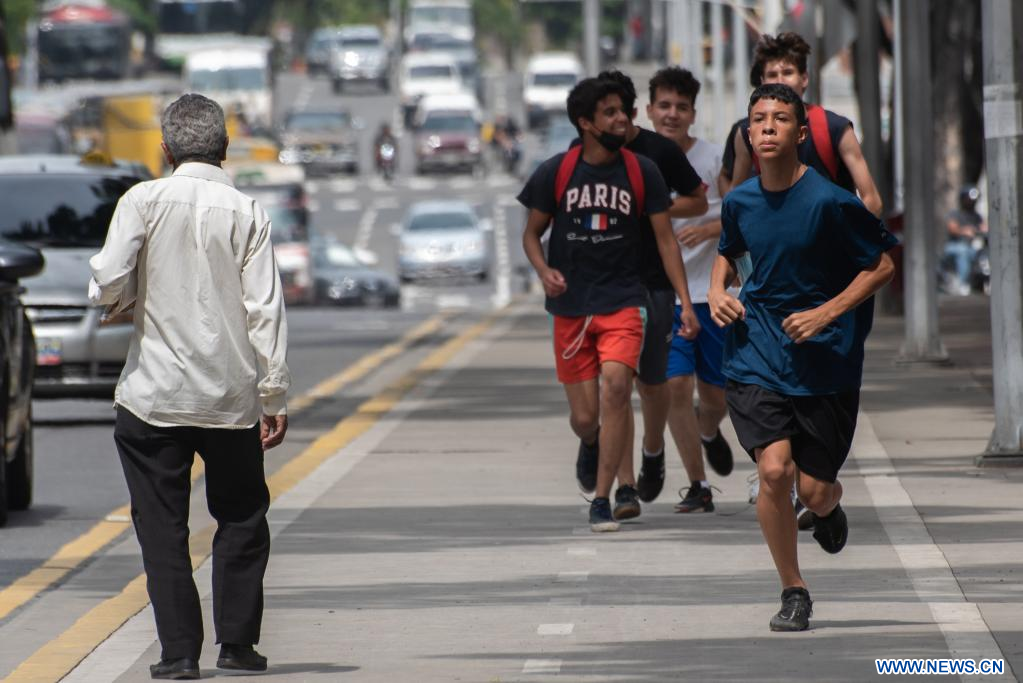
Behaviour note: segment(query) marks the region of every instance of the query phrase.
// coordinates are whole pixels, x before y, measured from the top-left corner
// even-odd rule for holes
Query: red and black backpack
[[[634,152],[622,147],[621,152],[629,182],[635,196],[635,210],[637,216],[642,216],[645,204],[645,183],[639,161]],[[582,145],[576,145],[568,150],[563,157],[559,165],[555,180],[555,194],[556,206],[559,206],[581,157]]]

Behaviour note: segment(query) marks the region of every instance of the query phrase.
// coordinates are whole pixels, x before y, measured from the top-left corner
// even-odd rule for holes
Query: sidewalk
[[[975,470],[972,457],[982,450],[991,428],[990,359],[980,327],[986,299],[943,301],[945,341],[956,365],[940,368],[896,367],[891,363],[902,336],[901,320],[879,318],[870,345],[860,430],[843,478],[851,527],[849,546],[838,556],[826,555],[806,533],[800,536],[801,562],[816,602],[810,633],[773,635],[766,627],[781,592],[752,508],[745,502],[751,461],[739,456],[735,473],[714,483],[721,488],[717,515],[674,515],[675,490],[686,484],[672,447],[666,492],[618,534],[591,534],[574,479],[575,440],[571,437],[563,394],[554,377],[547,318],[536,300],[515,307],[378,420],[375,425],[275,503],[270,515],[274,539],[261,650],[272,666],[260,681],[442,682],[575,681],[861,681],[875,678],[875,657],[998,658],[1023,673],[1019,577],[1023,546],[1017,470]],[[87,670],[107,672],[94,680],[147,681],[147,665],[159,658],[148,608],[129,622],[65,680],[89,680]],[[210,635],[202,662],[205,677],[214,676],[216,651]],[[208,566],[197,572],[202,592],[208,585]]]

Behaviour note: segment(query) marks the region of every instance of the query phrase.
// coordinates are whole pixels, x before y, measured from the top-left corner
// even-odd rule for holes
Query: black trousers
[[[269,503],[258,424],[248,430],[188,427],[159,427],[148,424],[118,405],[114,436],[130,494],[132,519],[141,548],[148,588],[164,659],[199,658],[203,639],[203,624],[199,596],[192,576],[188,524],[191,469],[195,453],[199,453],[205,464],[207,505],[218,526],[212,545],[213,613],[217,643],[256,644],[259,640],[263,606],[263,579],[269,556],[270,538],[266,515]]]

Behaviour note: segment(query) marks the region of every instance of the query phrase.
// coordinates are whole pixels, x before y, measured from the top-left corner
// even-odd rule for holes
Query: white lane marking
[[[471,303],[469,295],[465,294],[442,294],[437,296],[436,300],[436,304],[439,309],[464,309],[469,307]]]
[[[437,181],[432,179],[424,178],[418,176],[414,176],[407,179],[407,185],[409,189],[423,191],[436,189],[438,185]]]
[[[304,184],[304,188],[307,194],[313,194],[317,193],[320,189],[320,185],[318,181],[312,180],[306,180]]]
[[[993,637],[976,604],[968,601],[954,575],[946,558],[929,533],[911,498],[899,479],[888,453],[877,437],[867,413],[859,412],[852,453],[885,531],[920,600],[928,606],[935,621],[944,635],[948,649],[954,657],[969,657],[975,659],[1004,659],[1004,655]]]
[[[557,674],[561,672],[562,660],[556,659],[530,659],[525,662],[522,671],[523,674]]]
[[[307,202],[307,209],[312,213],[316,213],[320,210],[321,206],[319,200],[313,199],[309,199]]]
[[[358,199],[352,198],[338,198],[333,202],[334,210],[340,212],[359,211],[362,207],[361,203]]]
[[[564,571],[557,574],[556,582],[562,583],[571,582],[585,582],[588,580],[590,572],[588,571]]]
[[[382,178],[378,176],[371,176],[368,182],[369,189],[375,192],[383,192],[390,191],[391,189],[390,185]]]
[[[295,98],[293,107],[298,110],[304,110],[308,105],[314,91],[314,87],[312,83],[307,81],[301,87]]]
[[[575,606],[581,606],[583,603],[583,598],[573,597],[566,598],[562,597],[560,598],[552,598],[548,600],[548,606],[556,607]]]
[[[597,550],[593,547],[582,546],[580,547],[569,547],[566,552],[569,556],[592,557],[597,555]]]
[[[496,289],[492,299],[494,308],[502,308],[508,305],[511,300],[511,274],[510,253],[508,241],[507,218],[507,211],[499,204],[494,206],[492,221],[496,255]]]
[[[458,176],[450,179],[447,183],[450,189],[457,190],[462,190],[471,188],[476,186],[478,181],[470,177]]]
[[[390,196],[378,197],[374,199],[374,205],[379,210],[398,209],[402,207],[402,201],[397,197],[392,195]]]
[[[369,243],[372,235],[372,231],[378,214],[377,209],[371,206],[364,211],[360,218],[355,239],[353,245],[357,249],[368,249]]]
[[[558,635],[571,635],[574,629],[574,623],[552,623],[550,624],[540,624],[537,629],[537,635],[545,636]]]
[[[507,335],[521,315],[521,311],[502,319],[480,337],[471,342],[445,366],[423,380],[421,384],[361,436],[337,452],[291,489],[280,496],[268,514],[272,539],[321,498],[356,466],[378,447],[381,442],[414,413],[423,409],[429,399],[457,373],[464,368],[494,340]],[[92,683],[96,681],[113,681],[123,675],[157,640],[151,606],[147,606],[101,644],[61,681],[72,683]],[[208,599],[211,591],[212,558],[208,558],[193,575],[203,600]]]
[[[328,185],[331,191],[332,192],[341,194],[352,193],[357,189],[357,180],[350,178],[338,178],[330,181]]]
[[[589,536],[592,532],[590,528],[588,526],[584,527],[576,527],[572,529],[572,535],[577,536]]]

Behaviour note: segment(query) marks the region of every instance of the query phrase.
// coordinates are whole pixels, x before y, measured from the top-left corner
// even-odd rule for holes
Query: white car
[[[475,37],[474,22],[470,0],[410,0],[406,17],[404,36],[405,44],[409,45],[416,33],[435,31],[442,32],[460,40],[473,41]]]
[[[400,73],[399,86],[400,97],[406,125],[412,125],[420,100],[427,95],[448,94],[456,94],[464,91],[464,87],[457,64],[449,54],[413,53],[403,57]]]
[[[534,128],[545,124],[551,114],[565,112],[568,93],[583,76],[583,68],[578,58],[570,53],[541,53],[530,58],[524,75],[523,96],[529,127]]]
[[[270,128],[273,109],[273,86],[269,47],[258,46],[254,47],[229,47],[192,52],[185,60],[184,75],[187,90],[202,94],[216,101],[228,112],[235,110],[242,112],[251,127]]]
[[[396,227],[399,244],[398,275],[402,282],[435,277],[460,277],[471,276],[482,282],[488,278],[491,265],[488,233],[492,230],[489,220],[480,220],[468,202],[453,200],[436,200],[415,203],[409,210],[402,224]]]

